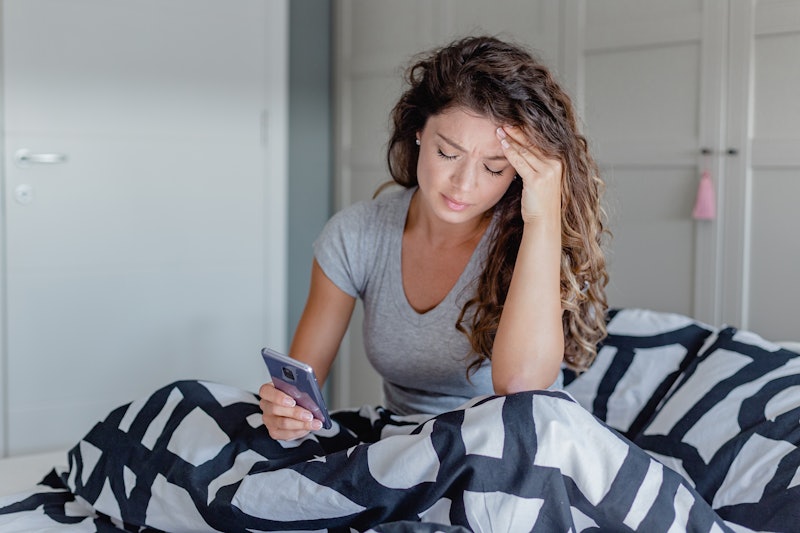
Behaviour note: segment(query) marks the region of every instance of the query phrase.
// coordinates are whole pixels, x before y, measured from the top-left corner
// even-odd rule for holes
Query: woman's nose
[[[451,176],[451,183],[456,187],[463,190],[469,190],[475,188],[477,181],[477,172],[474,165],[465,163],[459,166]]]

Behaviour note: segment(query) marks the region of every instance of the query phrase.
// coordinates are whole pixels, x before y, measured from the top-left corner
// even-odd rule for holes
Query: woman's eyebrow
[[[467,152],[467,150],[462,147],[456,142],[450,139],[437,131],[436,135],[452,147],[462,152]],[[483,158],[491,161],[507,161],[507,158],[501,154],[497,154],[499,155],[490,156]]]

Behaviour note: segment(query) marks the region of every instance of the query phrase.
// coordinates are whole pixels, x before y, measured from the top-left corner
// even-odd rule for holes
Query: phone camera
[[[293,372],[290,368],[286,367],[282,367],[282,372],[284,377],[291,381],[295,381],[295,377]]]

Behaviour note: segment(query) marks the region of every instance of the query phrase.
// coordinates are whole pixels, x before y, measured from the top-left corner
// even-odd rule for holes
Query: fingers
[[[538,150],[520,128],[512,126],[504,126],[496,129],[496,133],[504,152],[504,154],[520,176],[524,179],[539,176],[545,178],[556,178],[561,179],[563,171],[563,165],[559,159],[547,157]]]
[[[504,154],[520,176],[524,178],[533,173],[539,173],[548,172],[552,166],[557,166],[560,171],[560,161],[546,157],[533,145],[529,139],[520,128],[512,126],[504,126],[496,129],[497,136],[504,151]]]
[[[502,145],[504,140],[506,144],[505,149],[513,145],[514,149],[522,155],[525,155],[532,152],[529,140],[518,127],[508,125],[497,128],[497,134],[501,141]]]
[[[262,419],[272,438],[279,440],[291,440],[299,438],[313,431],[321,429],[322,425],[321,421],[314,419],[312,413],[296,404],[295,400],[290,396],[276,389],[272,383],[265,383],[259,390]]]
[[[523,220],[529,221],[542,218],[555,219],[560,213],[561,193],[563,166],[560,159],[550,158],[541,153],[531,142],[527,135],[519,128],[511,126],[498,127],[496,132],[505,156],[522,180],[523,184],[522,203],[522,212]]]
[[[509,162],[514,168],[517,174],[524,178],[529,175],[536,172],[536,166],[539,160],[532,152],[517,139],[507,133],[508,132],[502,127],[496,129],[497,136],[503,149],[505,155]]]

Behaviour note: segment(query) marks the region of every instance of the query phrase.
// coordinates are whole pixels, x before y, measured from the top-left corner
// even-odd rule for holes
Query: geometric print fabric
[[[800,355],[768,342],[751,332],[725,327],[714,341],[689,367],[648,425],[634,438],[634,442],[692,482],[700,494],[709,501],[720,516],[734,524],[761,531],[800,531]]]
[[[607,327],[608,335],[599,346],[597,357],[590,368],[578,378],[573,371],[565,369],[565,389],[583,406],[601,420],[628,437],[636,435],[653,415],[662,400],[681,373],[698,354],[706,341],[716,332],[715,328],[686,316],[644,309],[629,308],[609,311]]]
[[[170,385],[141,400],[114,410],[70,452],[70,469],[58,478],[70,491],[47,489],[14,502],[0,501],[0,526],[69,522],[85,531],[197,530],[202,531],[447,531],[597,531],[620,530],[659,531],[731,531],[689,483],[605,426],[562,391],[537,391],[474,400],[462,408],[434,417],[398,417],[378,407],[334,413],[335,427],[286,444],[270,439],[265,428],[246,423],[259,409],[254,394],[205,382],[181,381]],[[88,516],[66,516],[75,510],[71,501],[85,502]]]

